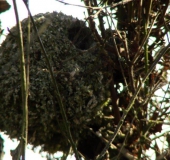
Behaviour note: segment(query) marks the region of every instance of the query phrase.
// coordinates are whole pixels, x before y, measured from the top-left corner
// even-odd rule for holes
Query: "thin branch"
[[[13,2],[15,14],[17,25],[18,33],[19,35],[18,40],[20,52],[20,59],[21,75],[21,82],[22,98],[23,115],[22,120],[22,131],[21,140],[22,156],[22,160],[25,160],[26,152],[27,141],[28,129],[28,105],[27,88],[26,71],[25,66],[24,49],[23,44],[23,40],[22,33],[21,24],[19,20],[18,12],[16,2],[17,1],[13,0]],[[18,158],[20,157],[20,153],[18,156],[19,156]]]
[[[70,128],[67,117],[64,107],[61,97],[58,87],[57,83],[54,76],[50,62],[48,58],[47,53],[45,49],[41,39],[39,35],[38,30],[35,24],[34,20],[30,11],[25,1],[23,1],[29,13],[31,20],[31,21],[33,24],[34,29],[37,35],[37,37],[43,52],[45,57],[46,63],[50,73],[51,78],[54,88],[54,92],[56,97],[58,101],[61,112],[62,118],[63,118],[64,126],[66,133],[67,136],[66,137],[68,136],[68,139],[71,145],[72,146],[75,153],[76,159],[79,160],[79,155],[75,144],[72,137],[71,133]]]
[[[170,149],[167,149],[167,150],[162,153],[162,154],[157,157],[156,156],[156,160],[161,160],[168,156],[170,156]]]
[[[116,3],[114,3],[114,4],[110,6],[111,5],[108,5],[104,7],[94,7],[87,5],[86,6],[74,4],[65,2],[61,0],[55,0],[57,1],[64,4],[65,5],[70,5],[84,8],[95,10],[104,10],[102,9],[111,7],[112,9],[120,5],[123,5],[132,1],[134,0],[124,0],[120,2]]]
[[[123,69],[122,64],[120,60],[121,58],[118,48],[116,44],[116,41],[114,35],[110,35],[113,37],[113,41],[116,51],[118,58],[121,71],[122,75],[123,75],[123,79],[128,90],[129,91],[127,82],[125,76],[124,70]],[[112,23],[114,26],[115,30],[118,35],[121,40],[122,38],[122,41],[126,41],[126,39],[123,39],[116,27],[114,23],[113,19],[109,13],[108,12],[106,8],[106,12],[108,13]],[[109,29],[111,30],[111,26],[109,24]],[[109,21],[107,22],[109,23]]]
[[[104,40],[105,36],[105,29],[104,25],[103,16],[100,14],[101,10],[99,10],[95,15],[95,17],[97,13],[98,15],[99,23],[102,37]],[[97,0],[94,0],[94,3],[96,7],[97,5]],[[103,9],[102,8],[102,10],[103,10]]]
[[[97,160],[99,160],[104,156],[106,152],[109,148],[111,143],[113,142],[117,135],[121,127],[122,126],[125,119],[128,113],[131,109],[132,108],[136,98],[137,98],[137,96],[139,93],[141,89],[143,84],[146,80],[155,67],[158,62],[161,58],[166,52],[169,49],[170,45],[169,43],[163,50],[160,50],[162,51],[158,53],[158,55],[150,67],[148,71],[144,77],[141,84],[140,84],[136,90],[136,91],[130,101],[128,105],[126,110],[124,112],[116,129],[108,144],[105,147],[101,153],[98,157]]]
[[[170,131],[170,130],[166,130],[166,131],[158,135],[151,139],[151,141],[153,141],[168,134]]]
[[[158,11],[157,15],[156,15],[154,20],[153,21],[149,30],[145,36],[143,40],[137,53],[136,54],[136,55],[133,60],[132,63],[133,65],[135,63],[140,55],[141,50],[142,50],[144,45],[146,44],[147,40],[148,39],[151,32],[153,28],[153,26],[155,23],[160,13]]]
[[[151,123],[159,124],[170,125],[170,122],[166,122],[157,120],[153,120],[141,119],[141,121],[145,121]]]
[[[118,147],[113,144],[111,144],[111,148],[116,150],[116,148],[119,152],[120,153],[129,160],[137,160],[137,158],[130,153],[126,148],[121,145],[118,146],[120,147]],[[108,143],[108,140],[101,136],[99,135],[101,134],[97,134],[97,133],[93,131],[94,130],[88,127],[84,127],[86,128],[95,135],[99,138],[102,139],[100,140],[106,144]]]

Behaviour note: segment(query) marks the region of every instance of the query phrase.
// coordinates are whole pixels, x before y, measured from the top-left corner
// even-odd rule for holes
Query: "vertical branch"
[[[152,0],[149,0],[148,5],[145,5],[149,8],[146,8],[145,14],[146,16],[144,20],[144,36],[145,38],[148,33],[149,19],[150,16],[149,15],[151,8],[152,4]],[[148,72],[149,63],[148,52],[149,52],[148,49],[148,39],[146,39],[146,42],[144,46],[145,61],[145,71]],[[145,88],[147,93],[149,80],[146,80],[145,86],[147,86]]]
[[[33,23],[33,27],[35,31],[40,45],[42,49],[43,53],[45,57],[46,63],[50,73],[51,78],[54,88],[54,92],[59,104],[60,109],[64,125],[64,129],[65,135],[72,147],[75,154],[76,159],[79,160],[79,154],[77,150],[75,142],[74,143],[73,138],[70,130],[70,126],[68,122],[67,116],[65,110],[62,100],[58,86],[58,85],[55,79],[52,69],[48,56],[41,39],[39,35],[38,30],[35,24],[34,20],[30,11],[28,7],[28,6],[25,1],[23,1],[27,9],[30,16],[31,22]]]
[[[103,16],[99,13],[98,17],[99,23],[101,34],[103,39],[105,39],[105,29],[104,25]],[[98,6],[97,1],[98,0],[92,0],[94,1],[94,5],[97,7]]]
[[[116,91],[116,89],[114,87],[114,77],[113,77],[110,83],[110,88],[111,98],[113,107],[112,111],[113,109],[113,113],[115,120],[115,124],[117,125],[119,123],[120,119],[121,118],[120,113],[117,102],[118,98]]]
[[[27,87],[26,85],[27,89],[27,96],[28,98],[29,90],[29,72],[30,58],[30,17],[28,12],[28,17],[27,32],[27,39],[26,54],[26,77]],[[27,5],[29,8],[28,4],[29,6],[29,0],[27,1]]]
[[[105,147],[100,154],[96,159],[96,160],[100,160],[106,153],[106,152],[109,148],[111,144],[115,139],[117,135],[120,130],[120,128],[121,128],[126,117],[133,106],[136,99],[141,89],[143,84],[144,84],[148,77],[151,73],[156,65],[164,54],[166,53],[170,46],[170,44],[168,44],[164,49],[159,52],[159,50],[157,56],[154,61],[150,67],[148,71],[143,78],[142,82],[141,83],[137,88],[128,105],[126,110],[124,110],[124,112],[118,124],[116,129],[115,129],[114,133]]]
[[[28,112],[27,95],[27,91],[26,76],[25,63],[24,54],[23,39],[22,35],[21,22],[20,24],[19,19],[18,12],[16,2],[17,1],[13,0],[14,9],[16,18],[18,32],[19,34],[18,41],[20,52],[20,60],[21,76],[21,82],[22,98],[23,115],[22,120],[22,133],[21,138],[22,154],[22,160],[25,160],[26,153],[27,139],[28,123]]]
[[[103,44],[103,40],[102,39],[98,33],[98,31],[97,31],[95,26],[95,22],[94,22],[92,17],[93,9],[89,9],[87,10],[88,12],[89,18],[88,16],[89,22],[89,26],[91,30],[94,35],[95,40],[101,44]],[[85,1],[84,0],[85,6],[90,6],[91,8],[91,5],[89,1],[89,0]]]
[[[28,12],[28,17],[27,32],[27,39],[26,54],[26,100],[27,104],[26,121],[27,123],[26,128],[26,132],[28,135],[28,110],[29,112],[28,107],[28,103],[29,89],[29,74],[30,60],[30,17]],[[27,4],[29,8],[29,0],[27,0]]]

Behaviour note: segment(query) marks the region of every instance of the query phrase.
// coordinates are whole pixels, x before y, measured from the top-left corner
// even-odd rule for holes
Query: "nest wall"
[[[83,126],[98,124],[103,121],[98,119],[102,114],[102,107],[109,101],[106,90],[107,86],[103,82],[103,77],[100,66],[102,66],[102,62],[100,59],[97,48],[91,51],[86,50],[95,44],[89,28],[84,24],[86,23],[70,16],[65,15],[62,13],[53,12],[53,13],[40,14],[33,16],[41,38],[47,52],[60,93],[69,122],[71,125],[71,129],[74,140],[79,141],[88,135],[88,134],[83,131]],[[63,124],[59,107],[56,97],[54,95],[54,89],[46,63],[35,33],[31,24],[30,67],[30,83],[28,103],[29,107],[29,115],[28,142],[34,145],[35,147],[39,145],[43,146],[43,149],[51,153],[58,151],[66,151],[70,148],[66,139],[65,141],[63,135],[61,132],[62,124]],[[0,49],[0,120],[0,130],[6,132],[12,138],[20,138],[21,132],[22,118],[21,85],[20,73],[19,50],[16,38],[18,34],[15,26],[10,32]],[[27,37],[27,19],[22,21],[22,26],[25,51],[26,53]]]

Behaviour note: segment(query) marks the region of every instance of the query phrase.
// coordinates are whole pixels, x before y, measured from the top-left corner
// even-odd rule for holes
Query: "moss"
[[[85,53],[81,50],[88,49],[93,42],[93,38],[89,29],[84,22],[63,14],[54,12],[55,13],[37,14],[34,18],[49,58],[51,64],[53,68],[54,75],[58,84],[60,92],[67,116],[71,125],[71,129],[74,139],[79,139],[84,138],[79,136],[83,129],[83,126],[96,122],[93,122],[98,112],[96,108],[106,100],[105,86],[102,82],[103,77],[101,72],[95,65],[102,65],[102,62],[98,59],[97,49],[93,51]],[[68,143],[60,129],[62,126],[62,121],[59,107],[55,96],[48,69],[44,57],[34,32],[31,28],[30,68],[30,79],[29,102],[29,142],[35,146],[42,145],[45,151],[46,150],[53,153],[60,150],[65,152],[68,151]],[[19,138],[21,133],[21,118],[22,114],[21,97],[20,73],[19,62],[19,54],[16,36],[17,36],[16,26],[14,27],[3,43],[0,49],[0,111],[0,129],[8,134],[13,138]],[[22,21],[22,26],[24,41],[26,47],[27,19]],[[84,32],[79,32],[79,30],[85,30],[89,35],[83,38],[85,36]]]

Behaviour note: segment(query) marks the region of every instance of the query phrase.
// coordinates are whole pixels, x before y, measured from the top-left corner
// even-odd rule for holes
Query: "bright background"
[[[68,15],[71,15],[76,18],[82,19],[85,17],[84,12],[87,10],[84,8],[71,5],[65,5],[62,3],[58,2],[54,0],[29,0],[29,5],[32,15],[34,15],[39,13],[54,12],[52,11],[62,12]],[[2,22],[2,28],[5,29],[5,32],[3,33],[8,34],[7,27],[9,28],[13,27],[16,23],[16,20],[13,5],[13,1],[11,0],[7,0],[11,7],[9,10],[1,14],[0,13],[0,18]],[[27,14],[27,10],[23,2],[23,0],[16,0],[19,14],[20,20],[27,18],[28,12]],[[72,0],[74,1],[67,0],[63,0],[61,1],[66,2],[71,4],[75,4],[79,5],[84,6],[84,3],[79,1],[82,1],[80,0]],[[2,38],[4,39],[5,36],[2,36],[0,42],[2,42]]]
[[[84,13],[86,10],[85,8],[73,6],[74,5],[65,5],[54,0],[29,0],[29,5],[32,15],[34,15],[40,13],[52,12],[55,11],[60,12],[60,11],[68,15],[71,15],[76,18],[82,19],[85,17]],[[10,10],[7,11],[1,14],[0,13],[0,17],[2,24],[2,28],[4,29],[3,36],[1,36],[0,43],[4,40],[7,34],[8,34],[7,27],[9,28],[13,27],[16,23],[16,22],[13,5],[13,1],[11,0],[7,0],[8,2],[11,6]],[[3,160],[12,160],[12,158],[10,155],[10,150],[12,150],[16,148],[18,144],[17,140],[10,140],[6,134],[0,133],[5,142],[4,143],[4,149],[5,153],[4,158]],[[29,144],[26,156],[26,160],[46,160],[46,158],[42,158],[42,157],[39,153],[40,148],[38,147],[34,152],[29,148],[31,148]],[[17,4],[18,11],[20,19],[21,20],[27,18],[28,12],[27,14],[27,10],[22,0],[16,0]],[[85,4],[79,1],[81,0],[76,0],[72,1],[68,0],[62,0],[65,2],[70,2],[73,4],[78,4],[83,6]],[[76,159],[73,157],[68,158],[72,160]],[[41,153],[44,155],[45,155],[45,153]]]
[[[54,0],[29,0],[29,4],[32,15],[34,15],[40,13],[50,12],[55,11],[60,12],[60,11],[68,15],[71,15],[80,19],[82,19],[85,17],[84,13],[86,10],[85,8],[73,6],[71,5],[65,5]],[[12,0],[7,0],[11,6],[10,10],[0,15],[0,18],[2,22],[2,28],[5,29],[3,33],[4,33],[4,36],[1,36],[0,43],[4,40],[7,34],[8,34],[7,27],[9,28],[13,27],[16,23]],[[18,144],[19,143],[15,140],[10,140],[5,134],[1,133],[0,134],[5,141],[4,146],[5,155],[3,160],[12,160],[11,156],[10,155],[10,151],[11,149],[15,149]],[[26,160],[46,160],[46,158],[42,158],[42,157],[39,153],[40,148],[38,147],[34,152],[30,149],[30,145],[28,145],[27,155]],[[27,17],[27,11],[24,4],[23,4],[22,0],[16,0],[20,19],[21,20]],[[84,4],[80,2],[82,0],[71,0],[73,1],[67,0],[62,0],[65,2],[70,2],[74,4],[78,4],[83,6]],[[164,140],[163,139],[159,142],[159,146],[162,150],[164,149],[162,143],[163,145]],[[169,126],[165,125],[163,127],[164,131],[170,130]],[[152,150],[148,150],[148,154],[151,155],[154,154]],[[76,158],[72,157],[70,157],[69,160],[73,160]],[[160,95],[160,91],[158,91],[157,94]],[[155,135],[157,136],[161,134],[161,133],[157,134]],[[152,158],[155,159],[153,155]],[[45,155],[44,153],[41,154]]]

